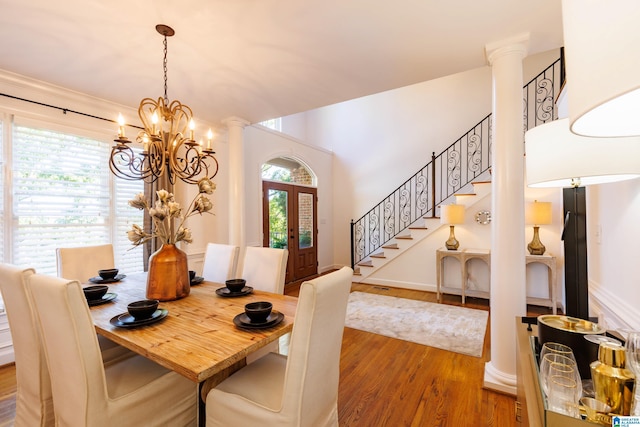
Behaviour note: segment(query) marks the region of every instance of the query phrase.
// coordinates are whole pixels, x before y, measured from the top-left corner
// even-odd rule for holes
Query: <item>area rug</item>
[[[347,309],[346,322],[345,326],[390,337],[477,357],[482,357],[483,346],[489,312],[486,311],[375,294],[359,292],[350,293]]]

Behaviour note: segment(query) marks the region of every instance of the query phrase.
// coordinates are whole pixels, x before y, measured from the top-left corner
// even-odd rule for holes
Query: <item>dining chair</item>
[[[82,283],[86,283],[92,278],[98,276],[98,271],[102,269],[108,269],[115,268],[114,250],[112,244],[62,248],[56,248],[57,272],[58,277],[64,278],[70,280],[76,280]],[[102,336],[98,336],[98,340],[102,351],[103,359],[106,362],[133,355],[130,351],[125,348]]]
[[[284,294],[285,277],[288,255],[288,250],[275,248],[249,246],[245,248],[242,266],[242,271],[241,278],[246,279],[247,285],[255,289],[280,294]]]
[[[29,276],[27,287],[34,304],[50,374],[57,425],[74,427],[95,426],[195,426],[197,413],[196,384],[180,375],[166,369],[144,357],[137,355],[108,364],[103,364],[91,314],[78,281],[37,274]]]
[[[37,323],[31,308],[31,302],[26,288],[28,280],[36,272],[29,268],[25,269],[7,264],[0,264],[0,288],[4,302],[12,338],[15,359],[16,379],[16,396],[15,427],[29,427],[33,426],[48,427],[54,425],[54,412],[50,380]]]
[[[71,280],[77,280],[81,283],[87,282],[90,278],[98,276],[98,270],[115,268],[114,252],[112,243],[102,245],[62,248],[56,248],[57,270],[58,276]]]
[[[205,280],[219,283],[223,283],[227,280],[235,277],[238,259],[239,250],[238,246],[224,244],[208,243],[205,253],[203,265],[202,276]]]
[[[284,294],[285,276],[288,257],[288,250],[275,248],[263,247],[257,247],[247,246],[244,253],[241,278],[246,279],[247,285],[255,289],[268,292],[280,294]],[[246,356],[246,363],[252,363],[259,358],[271,352],[279,352],[279,342],[275,341],[255,352]]]
[[[351,288],[352,268],[344,267],[339,270],[306,282],[301,285],[288,356],[271,353],[239,370],[211,390],[206,396],[206,427],[259,427],[268,425],[310,427],[338,426],[337,404],[340,356],[348,296]]]

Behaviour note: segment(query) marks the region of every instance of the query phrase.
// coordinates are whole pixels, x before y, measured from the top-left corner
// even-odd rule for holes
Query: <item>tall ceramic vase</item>
[[[190,284],[187,259],[187,255],[173,244],[163,244],[160,249],[151,255],[149,259],[149,269],[147,279],[146,297],[149,299],[157,299],[161,301],[167,301],[179,299],[188,296],[190,292]]]

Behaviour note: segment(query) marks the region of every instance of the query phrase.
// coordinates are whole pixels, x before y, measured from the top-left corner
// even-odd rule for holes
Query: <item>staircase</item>
[[[353,282],[366,283],[368,277],[385,267],[389,263],[404,255],[412,248],[431,236],[441,227],[449,227],[440,223],[439,217],[424,216],[418,220],[401,233],[396,236],[364,260],[354,266]],[[471,212],[476,204],[489,197],[491,193],[491,180],[486,180],[482,179],[473,181],[459,192],[453,195],[456,204],[464,205],[467,212]]]
[[[374,273],[387,266],[442,227],[439,220],[439,205],[453,202],[465,205],[468,212],[472,206],[482,201],[490,195],[491,141],[491,113],[437,156],[433,153],[431,161],[359,219],[351,222],[351,264],[354,271],[353,282],[363,282]],[[561,57],[531,80],[523,89],[524,132],[533,127],[556,119],[555,99],[560,90],[564,74],[562,53]]]

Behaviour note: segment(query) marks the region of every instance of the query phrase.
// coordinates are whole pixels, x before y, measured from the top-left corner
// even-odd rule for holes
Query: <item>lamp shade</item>
[[[636,53],[640,42],[640,31],[638,25],[640,21],[640,9],[637,0],[563,0],[562,5],[567,89],[571,96],[568,102],[569,115],[571,122],[570,130],[578,135],[604,137],[640,135],[640,121],[638,117],[640,105],[640,56]]]
[[[449,205],[442,205],[440,208],[440,220],[442,224],[464,224],[464,214],[465,212],[464,205],[451,204]]]
[[[567,187],[615,182],[640,177],[640,137],[614,138],[594,138],[575,135],[569,131],[569,119],[561,119],[535,127],[525,133],[526,166],[527,186],[532,187]]]
[[[525,219],[527,224],[540,225],[544,225],[551,224],[552,220],[552,211],[550,202],[542,202],[534,201],[533,203],[529,203],[525,212]]]

